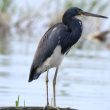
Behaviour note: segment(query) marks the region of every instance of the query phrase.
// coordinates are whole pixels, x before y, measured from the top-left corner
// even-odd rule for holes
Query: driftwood
[[[0,107],[0,110],[76,110],[78,109],[65,108],[58,108],[58,109],[51,107],[46,108],[48,107]]]

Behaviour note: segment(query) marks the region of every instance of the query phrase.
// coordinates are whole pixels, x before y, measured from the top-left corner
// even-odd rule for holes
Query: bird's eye
[[[79,11],[78,14],[81,15],[82,15],[82,11]]]

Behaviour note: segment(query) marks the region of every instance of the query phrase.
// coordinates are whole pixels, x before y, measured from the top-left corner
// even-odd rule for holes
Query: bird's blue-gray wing
[[[38,48],[35,54],[33,62],[31,68],[30,72],[29,81],[32,81],[33,79],[37,79],[41,73],[37,73],[37,74],[36,73],[36,69],[41,66],[46,59],[51,56],[53,52],[57,45],[60,45],[57,43],[61,43],[59,41],[62,36],[61,32],[62,34],[62,30],[65,37],[66,35],[66,29],[67,29],[64,25],[60,23],[61,24],[58,24],[49,29],[46,33],[42,38],[38,46]],[[34,76],[36,75],[37,75],[38,76]]]

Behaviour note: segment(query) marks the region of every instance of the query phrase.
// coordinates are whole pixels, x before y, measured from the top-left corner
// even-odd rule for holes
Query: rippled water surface
[[[80,110],[108,110],[110,107],[110,53],[107,51],[76,51],[73,53],[71,52],[64,60],[59,70],[57,81],[57,105],[63,107],[69,107],[76,108]],[[25,101],[25,105],[28,106],[44,106],[46,103],[45,74],[41,75],[38,80],[31,82],[33,83],[28,83],[28,79],[30,66],[32,62],[33,56],[35,49],[33,49],[33,51],[28,53],[22,54],[22,51],[18,53],[16,51],[17,48],[19,50],[16,43],[15,52],[14,52],[10,54],[1,54],[0,57],[0,106],[15,106],[15,100],[16,102],[18,96],[20,96],[20,106],[24,106],[24,99]],[[52,97],[52,81],[54,73],[54,69],[49,70],[49,97],[51,103]],[[22,45],[19,46],[22,47]]]

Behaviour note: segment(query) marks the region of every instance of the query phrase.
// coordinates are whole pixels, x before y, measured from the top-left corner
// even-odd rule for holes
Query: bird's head
[[[71,7],[73,8],[70,8],[64,13],[63,18],[64,20],[70,18],[74,18],[74,17],[83,15],[84,16],[89,16],[103,18],[108,18],[108,17],[100,15],[87,12],[84,11],[79,8],[75,7]]]

